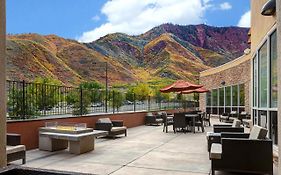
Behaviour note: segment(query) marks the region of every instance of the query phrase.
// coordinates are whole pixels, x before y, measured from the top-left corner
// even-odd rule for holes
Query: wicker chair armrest
[[[215,127],[213,128],[215,133],[230,132],[238,132],[243,133],[244,132],[244,128],[242,127],[237,128],[239,127]]]
[[[251,134],[247,133],[243,133],[229,132],[222,132],[221,134],[221,138],[249,138],[249,135]]]
[[[21,135],[19,134],[7,133],[7,138],[6,142],[7,140],[7,145],[12,146],[20,145],[21,143]]]
[[[120,127],[124,126],[124,124],[123,120],[111,120],[112,123],[114,127]]]

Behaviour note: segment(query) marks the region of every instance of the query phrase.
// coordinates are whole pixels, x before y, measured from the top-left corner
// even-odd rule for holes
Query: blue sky
[[[163,23],[171,23],[183,25],[204,23],[209,25],[218,26],[241,26],[248,27],[250,19],[250,0],[144,0],[55,0],[7,0],[7,32],[13,34],[26,33],[53,34],[67,38],[76,39],[82,42],[89,42],[97,39],[109,33],[120,32],[134,35],[142,33],[154,27]]]

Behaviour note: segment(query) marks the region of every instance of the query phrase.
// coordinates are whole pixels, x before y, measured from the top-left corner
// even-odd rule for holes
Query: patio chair
[[[241,173],[249,173],[268,174],[273,175],[273,160],[272,141],[266,138],[267,133],[267,129],[255,125],[251,130],[250,134],[240,133],[222,133],[221,137],[222,137],[221,143],[212,144],[212,146],[209,157],[211,161],[211,165],[212,175],[215,175],[215,170],[224,171],[234,172]]]
[[[25,145],[21,145],[21,136],[22,135],[18,134],[7,133],[7,144],[6,149],[7,159],[7,163],[21,159],[22,159],[22,164],[25,164],[26,162],[26,149]]]
[[[149,112],[146,114],[145,121],[146,125],[162,125],[163,123],[163,121],[162,116],[156,115],[152,114],[154,113]]]
[[[186,120],[185,113],[175,113],[174,116],[173,121],[174,121],[173,125],[174,133],[178,132],[177,131],[177,129],[179,129],[185,132],[183,133],[186,133],[187,124]]]
[[[204,129],[203,118],[201,114],[198,114],[198,117],[195,118],[195,121],[194,126],[196,127],[197,125],[198,132],[200,127],[201,127],[201,131],[204,132],[205,130]],[[190,126],[193,126],[193,120],[190,120],[189,123]]]
[[[96,122],[95,127],[96,130],[101,130],[108,131],[108,135],[107,136],[115,138],[117,136],[115,135],[125,134],[126,137],[127,135],[127,127],[123,125],[123,121],[121,120],[111,120],[108,118],[101,118]]]
[[[208,126],[211,126],[210,117],[211,114],[210,113],[208,114],[205,112],[203,112],[202,116],[203,114],[203,120],[204,126],[207,126],[208,123]]]
[[[219,117],[219,121],[222,122],[229,122],[229,114],[227,113],[222,113]]]
[[[166,112],[163,112],[162,115],[164,127],[163,125],[163,131],[164,133],[166,129],[166,133],[168,133],[168,126],[173,125],[174,124],[173,117],[169,117]],[[174,131],[174,128],[173,129]]]
[[[220,143],[221,141],[221,133],[225,132],[232,133],[244,133],[244,129],[245,128],[241,127],[241,121],[237,120],[234,120],[232,125],[228,124],[221,124],[213,125],[213,132],[207,132],[207,134],[206,134],[208,146],[207,147],[208,151],[210,151],[212,143]]]

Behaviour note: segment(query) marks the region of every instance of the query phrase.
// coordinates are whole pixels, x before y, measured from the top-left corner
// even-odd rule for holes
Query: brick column
[[[6,4],[5,0],[0,0],[0,156],[0,167],[5,167],[7,163],[6,162],[6,97],[5,88],[6,76],[5,72],[6,62]]]
[[[277,63],[278,83],[278,146],[279,162],[278,169],[279,175],[281,172],[281,89],[280,91],[281,85],[281,0],[277,0],[276,3],[276,8],[277,26]]]

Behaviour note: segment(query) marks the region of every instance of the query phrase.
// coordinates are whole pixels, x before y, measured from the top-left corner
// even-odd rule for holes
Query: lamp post
[[[106,85],[106,93],[105,102],[106,100],[105,107],[106,114],[108,111],[108,63],[106,62],[93,62],[94,65],[100,64],[104,64],[105,66],[105,75],[106,83],[105,81]]]

